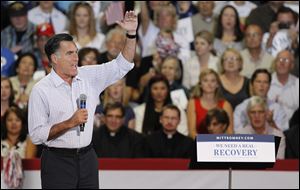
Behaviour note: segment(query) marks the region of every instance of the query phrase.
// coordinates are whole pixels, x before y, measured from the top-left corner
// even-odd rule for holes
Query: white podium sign
[[[223,134],[221,135],[205,134],[201,134],[197,136],[197,162],[255,162],[268,163],[276,161],[275,152],[275,139],[273,135],[243,135],[245,134],[227,135]]]

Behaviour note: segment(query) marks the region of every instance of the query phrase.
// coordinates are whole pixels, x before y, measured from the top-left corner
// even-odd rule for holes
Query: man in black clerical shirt
[[[125,110],[121,103],[112,103],[114,104],[109,104],[105,107],[104,112],[105,125],[102,126],[94,132],[93,137],[93,142],[94,148],[98,157],[113,158],[134,158],[143,156],[143,140],[142,135],[138,133],[124,125],[124,120]]]
[[[190,158],[192,153],[193,147],[193,140],[185,136],[177,131],[177,127],[180,122],[180,110],[176,106],[172,105],[168,105],[163,108],[162,113],[160,117],[160,122],[164,128],[162,130],[155,132],[150,135],[146,137],[145,144],[145,151],[146,157],[164,158]]]

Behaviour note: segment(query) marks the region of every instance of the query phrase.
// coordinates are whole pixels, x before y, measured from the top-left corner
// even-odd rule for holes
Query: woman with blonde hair
[[[223,98],[220,90],[221,82],[218,75],[214,70],[210,69],[206,69],[201,72],[199,79],[199,83],[194,88],[191,95],[191,98],[188,103],[187,113],[188,117],[188,122],[189,134],[193,139],[198,134],[208,133],[207,129],[204,128],[202,123],[204,122],[206,115],[208,111],[214,108],[220,108],[225,110],[229,117],[230,122],[229,126],[226,131],[226,133],[231,134],[233,133],[233,112],[230,103]]]
[[[194,43],[196,55],[195,55],[188,60],[184,65],[183,81],[183,85],[188,89],[190,89],[197,84],[199,75],[200,75],[201,71],[207,68],[214,69],[212,70],[218,71],[218,61],[219,59],[215,56],[214,55],[213,45],[214,41],[214,37],[212,33],[204,30],[199,32],[195,35],[195,39]]]
[[[101,50],[105,39],[104,35],[100,33],[97,33],[96,28],[96,23],[93,10],[89,3],[84,2],[80,2],[75,4],[71,12],[71,16],[69,28],[69,34],[73,36],[77,47],[80,49],[84,47],[90,47],[95,48],[99,51]]]
[[[120,80],[119,80],[115,83],[107,88],[104,92],[103,99],[104,100],[100,102],[102,103],[96,107],[96,118],[100,119],[100,122],[102,126],[104,124],[103,115],[105,107],[110,103],[115,103],[117,102],[122,103],[125,109],[125,113],[124,118],[125,118],[125,122],[124,124],[130,128],[133,129],[135,128],[135,115],[133,109],[129,106],[128,101],[129,103],[129,97],[127,96],[126,89],[125,79],[124,78]]]
[[[250,83],[249,79],[241,75],[240,72],[242,71],[243,65],[243,60],[241,55],[237,50],[233,49],[227,49],[223,54],[221,58],[221,73],[220,77],[221,83],[221,90],[224,97],[231,105],[233,109],[234,110],[236,106],[243,102],[243,100],[244,100],[250,97],[250,92],[249,87]]]

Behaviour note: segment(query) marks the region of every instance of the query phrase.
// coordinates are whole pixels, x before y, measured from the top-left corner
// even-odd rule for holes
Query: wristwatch
[[[127,33],[126,32],[126,37],[130,39],[135,39],[136,37],[136,33],[135,35],[131,35]]]

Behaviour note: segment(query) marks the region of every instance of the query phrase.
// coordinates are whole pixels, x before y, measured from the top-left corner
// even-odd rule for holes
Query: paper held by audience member
[[[124,16],[123,6],[122,2],[115,2],[117,3],[112,2],[110,6],[107,9],[105,13],[106,19],[106,21],[107,25],[111,25],[116,23],[116,21],[119,21],[123,20]]]

